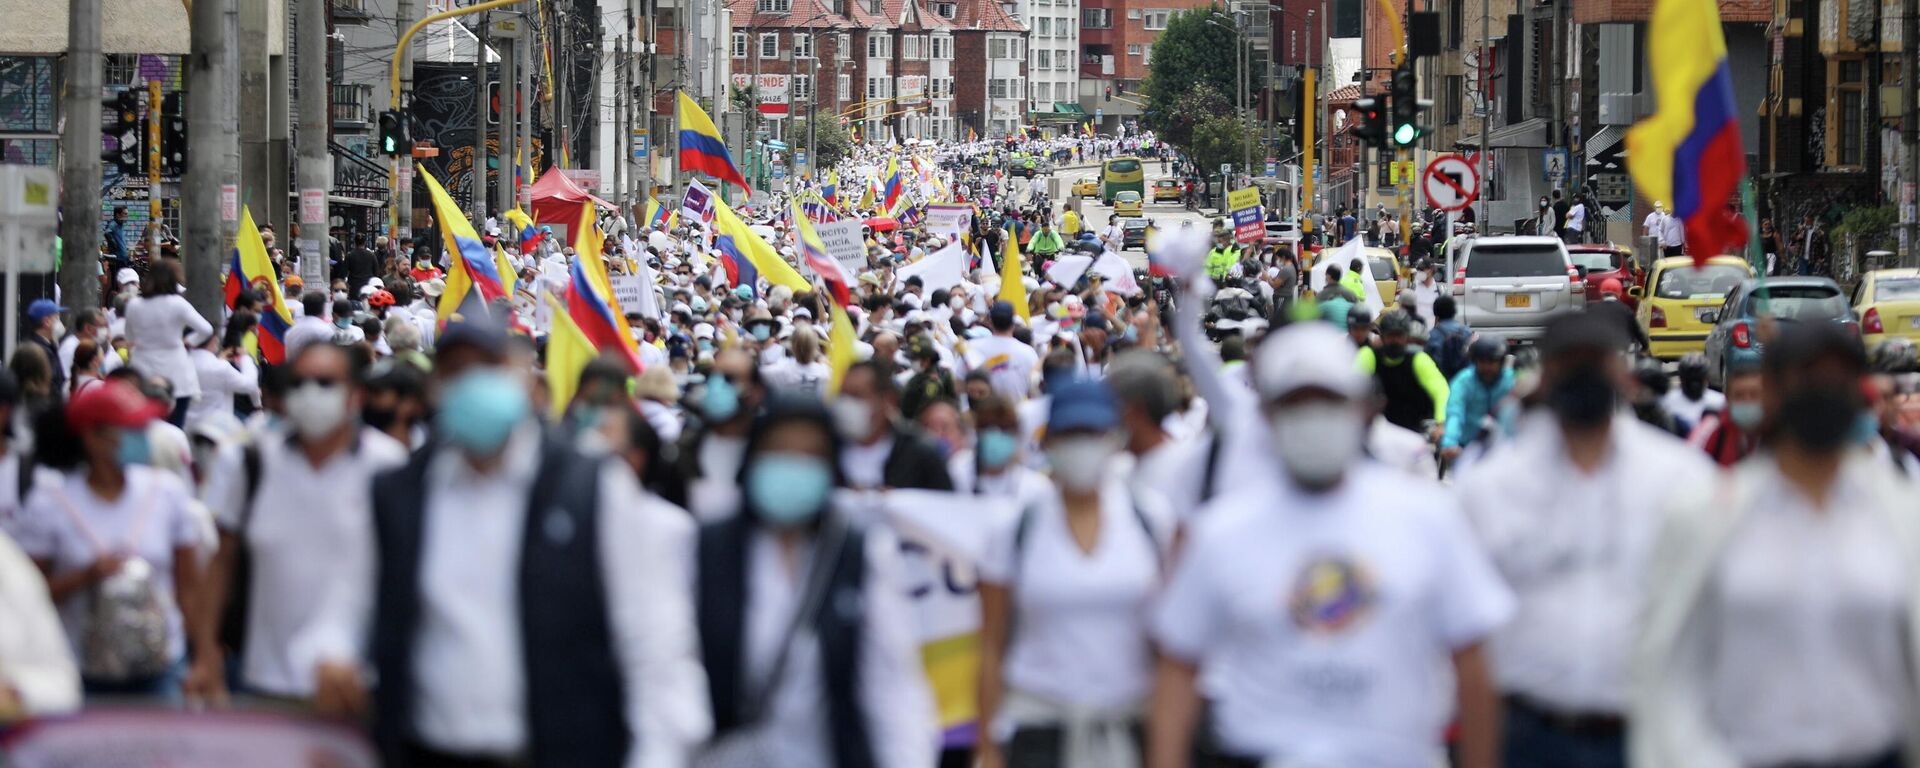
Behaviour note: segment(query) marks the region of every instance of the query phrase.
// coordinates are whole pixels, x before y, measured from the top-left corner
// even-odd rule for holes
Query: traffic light
[[[1356,137],[1366,146],[1384,150],[1387,146],[1388,137],[1386,125],[1386,113],[1388,105],[1385,98],[1365,97],[1354,101],[1353,108],[1358,114],[1358,119],[1353,131]]]
[[[1391,141],[1394,147],[1410,147],[1429,130],[1419,122],[1426,106],[1422,104],[1418,94],[1418,77],[1411,66],[1403,66],[1394,73],[1391,87],[1392,125]]]
[[[1112,86],[1106,86],[1104,94],[1104,100],[1110,102],[1113,96],[1114,90]]]
[[[389,110],[381,112],[379,119],[380,148],[382,153],[390,156],[411,154],[412,146],[405,113],[397,110]]]
[[[102,153],[103,161],[110,164],[123,176],[144,176],[146,172],[146,154],[144,146],[145,126],[141,118],[141,106],[138,92],[130,88],[121,92],[114,98],[105,100],[103,104],[107,113],[107,119],[102,129],[103,135],[112,140],[115,148]]]
[[[184,110],[184,91],[175,91],[162,98],[160,129],[160,171],[162,176],[173,177],[183,177],[187,169],[188,147],[187,122]]]

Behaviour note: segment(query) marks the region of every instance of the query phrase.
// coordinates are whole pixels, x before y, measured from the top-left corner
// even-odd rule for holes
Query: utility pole
[[[531,188],[533,181],[534,162],[532,149],[534,94],[532,86],[535,71],[532,54],[537,39],[533,33],[532,12],[523,15],[522,37],[514,50],[518,63],[519,83],[519,100],[514,119],[519,121],[517,162],[520,166],[518,199],[531,210]]]
[[[186,106],[188,133],[187,169],[182,180],[182,238],[187,296],[193,307],[210,322],[218,322],[223,301],[220,275],[228,237],[223,225],[234,218],[223,207],[237,208],[237,115],[232,111],[233,91],[226,87],[234,60],[229,54],[226,24],[234,12],[234,0],[197,0],[189,11],[190,53],[185,62]]]
[[[397,250],[400,246],[399,240],[412,237],[413,216],[412,195],[414,162],[410,148],[407,152],[393,159],[392,170],[396,192],[393,202],[395,214],[395,238],[393,245]],[[393,103],[399,108],[408,128],[407,135],[412,136],[412,122],[410,96],[414,81],[413,62],[413,49],[409,47],[399,68],[399,90],[393,97]],[[416,22],[415,0],[396,0],[396,35],[402,34]],[[405,254],[406,261],[411,261],[411,254]]]
[[[631,161],[631,136],[628,103],[631,82],[628,68],[629,54],[627,35],[623,33],[614,41],[617,58],[615,65],[616,89],[613,95],[615,138],[614,143],[614,155],[609,162],[615,175],[614,183],[621,219],[627,219],[633,198],[628,184]]]
[[[639,126],[647,134],[648,154],[637,162],[636,185],[641,205],[652,198],[653,179],[652,175],[653,161],[660,149],[655,145],[658,139],[653,129],[653,109],[656,38],[655,14],[645,5],[641,5],[638,20],[634,29],[638,43],[636,53],[638,69],[638,80],[635,89],[638,96]],[[634,4],[644,3],[646,0],[629,0]]]
[[[1900,215],[1905,227],[1904,250],[1901,256],[1903,266],[1910,267],[1920,263],[1920,192],[1915,189],[1920,180],[1920,0],[1904,0],[1903,5],[1903,39],[1905,47],[1902,71],[1904,93],[1901,137],[1906,155],[1906,169],[1901,181]]]
[[[484,225],[487,215],[488,196],[487,169],[488,147],[488,116],[492,109],[491,96],[488,85],[490,74],[487,58],[490,35],[488,30],[491,12],[480,14],[475,30],[476,42],[475,82],[477,103],[474,146],[471,175],[472,185],[471,200],[473,221],[478,225]]]
[[[515,13],[507,23],[513,24],[513,37],[502,36],[498,83],[494,96],[500,104],[498,111],[499,158],[496,164],[501,171],[492,196],[495,207],[503,212],[518,206],[516,177],[519,167],[517,162],[510,162],[509,158],[515,157],[514,149],[517,145],[518,110],[523,106],[518,100],[518,81],[517,52],[525,37],[524,24]]]
[[[296,49],[299,96],[297,112],[301,129],[298,138],[296,171],[299,194],[299,270],[305,284],[321,291],[330,284],[327,241],[328,219],[327,191],[330,185],[328,142],[330,126],[328,111],[327,0],[299,0]]]
[[[1479,194],[1481,204],[1479,217],[1474,230],[1476,236],[1490,233],[1488,190],[1493,182],[1488,176],[1489,166],[1489,139],[1491,127],[1491,95],[1488,89],[1488,71],[1490,51],[1490,38],[1491,0],[1482,0],[1482,16],[1480,49],[1477,63],[1479,71],[1473,74],[1480,79],[1479,90],[1481,97],[1479,106],[1480,118],[1480,143],[1477,170],[1481,175]]]
[[[104,62],[101,50],[102,30],[101,0],[71,0],[69,5],[68,46],[66,61],[66,89],[61,151],[63,166],[61,201],[63,216],[60,231],[66,255],[57,274],[63,303],[76,311],[98,307],[100,303],[96,258],[101,238],[101,187],[103,176],[101,141]]]

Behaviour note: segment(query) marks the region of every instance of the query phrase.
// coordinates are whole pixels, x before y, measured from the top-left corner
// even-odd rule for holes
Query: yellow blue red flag
[[[1726,206],[1745,174],[1746,165],[1721,19],[1715,0],[1656,0],[1648,27],[1647,53],[1657,101],[1656,113],[1632,128],[1626,136],[1630,172],[1640,194],[1655,200],[1670,201],[1673,213],[1685,223],[1687,249],[1701,265],[1710,257],[1735,250],[1745,243],[1748,233],[1741,219]]]

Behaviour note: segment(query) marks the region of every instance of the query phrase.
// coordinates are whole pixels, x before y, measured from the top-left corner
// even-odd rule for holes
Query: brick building
[[[1141,113],[1139,101],[1145,100],[1143,82],[1147,75],[1152,46],[1174,13],[1210,4],[1205,0],[1084,0],[1080,12],[1079,104],[1085,112],[1095,117],[1097,131],[1114,132],[1124,121],[1135,122]]]
[[[1028,61],[1026,51],[1028,30],[1006,7],[991,0],[954,0],[951,32],[954,40],[955,57],[952,63],[955,125],[956,135],[965,137],[969,131],[981,138],[999,137],[1018,131],[1026,117]],[[948,4],[947,0],[934,0],[936,10]]]

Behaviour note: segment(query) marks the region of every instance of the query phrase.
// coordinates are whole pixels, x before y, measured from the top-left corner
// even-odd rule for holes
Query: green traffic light
[[[1403,146],[1412,144],[1418,137],[1418,130],[1414,124],[1410,123],[1401,123],[1396,127],[1393,138],[1396,143]]]

